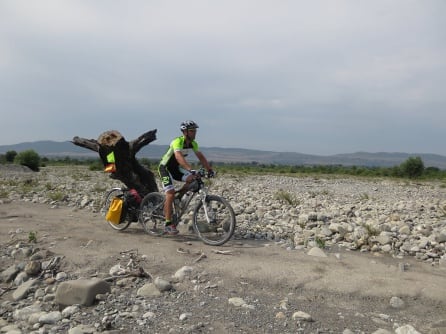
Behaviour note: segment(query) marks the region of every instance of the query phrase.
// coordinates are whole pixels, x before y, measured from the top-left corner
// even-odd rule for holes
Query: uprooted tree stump
[[[149,193],[158,191],[158,187],[153,173],[138,162],[136,155],[140,149],[156,139],[156,128],[143,134],[136,139],[129,142],[126,141],[122,134],[115,130],[106,131],[99,136],[97,140],[81,138],[77,136],[73,138],[72,143],[78,146],[94,151],[98,153],[105,168],[109,163],[107,157],[112,151],[114,155],[114,168],[110,175],[111,178],[121,181],[126,187],[136,189],[142,197]]]

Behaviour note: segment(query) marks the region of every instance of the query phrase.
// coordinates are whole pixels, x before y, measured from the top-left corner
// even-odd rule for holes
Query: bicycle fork
[[[214,222],[214,218],[213,220],[210,216],[210,208],[208,207],[208,203],[210,203],[206,200],[207,198],[207,196],[205,196],[201,199],[205,214],[206,219],[208,224],[210,224]]]

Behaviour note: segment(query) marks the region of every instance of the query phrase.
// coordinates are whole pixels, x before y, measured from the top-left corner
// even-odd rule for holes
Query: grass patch
[[[64,197],[65,196],[63,192],[57,191],[56,192],[52,192],[48,194],[48,196],[51,200],[56,201],[62,201]]]
[[[298,199],[297,199],[291,194],[290,193],[283,190],[280,190],[276,193],[275,198],[281,201],[291,205],[294,206],[298,205],[300,203]]]
[[[369,236],[377,236],[381,233],[380,232],[377,228],[375,228],[369,224],[363,224],[362,226],[365,228]]]
[[[31,231],[30,231],[28,235],[28,242],[31,242],[36,243],[37,241],[37,232]]]
[[[23,181],[20,187],[21,191],[24,193],[29,193],[36,190],[38,188],[39,184],[38,180],[34,179],[27,179]]]
[[[319,237],[316,237],[315,240],[315,242],[317,246],[318,247],[322,249],[325,249],[326,245],[325,240]]]
[[[365,201],[370,199],[370,198],[369,194],[365,193],[363,193],[360,195],[360,199]]]

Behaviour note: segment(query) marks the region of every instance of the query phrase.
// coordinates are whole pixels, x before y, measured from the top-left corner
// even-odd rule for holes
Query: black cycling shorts
[[[164,165],[159,165],[158,171],[160,176],[162,185],[164,190],[166,191],[174,188],[173,182],[172,178],[177,181],[182,181],[182,177],[185,175],[178,169],[174,169],[173,171],[168,170],[166,166]]]

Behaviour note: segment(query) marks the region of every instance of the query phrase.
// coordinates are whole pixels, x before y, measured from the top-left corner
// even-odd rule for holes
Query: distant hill
[[[240,162],[249,163],[254,162],[262,164],[295,165],[332,165],[355,166],[380,167],[390,167],[399,165],[410,157],[418,156],[422,159],[426,167],[436,167],[442,169],[446,169],[446,157],[434,154],[408,153],[404,153],[396,152],[392,153],[384,152],[373,153],[365,152],[359,152],[347,154],[340,154],[325,156],[304,154],[293,152],[280,152],[256,150],[237,148],[202,147],[202,150],[210,161],[217,162],[233,163]],[[96,153],[81,147],[76,146],[69,141],[60,142],[52,141],[38,141],[34,142],[28,142],[11,145],[0,145],[0,154],[4,154],[8,151],[14,151],[19,152],[31,149],[37,152],[38,154],[49,158],[54,157],[71,157],[75,158],[88,157],[99,157]],[[167,145],[159,145],[149,144],[138,153],[138,158],[159,159],[167,149]]]

